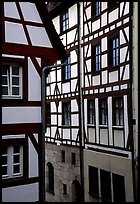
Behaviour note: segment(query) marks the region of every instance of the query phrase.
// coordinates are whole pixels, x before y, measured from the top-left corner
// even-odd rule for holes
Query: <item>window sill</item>
[[[123,126],[112,126],[113,129],[118,129],[122,130],[123,128]]]
[[[96,128],[96,125],[92,124],[87,124],[87,127],[90,128]]]
[[[108,125],[99,125],[99,128],[108,128]]]

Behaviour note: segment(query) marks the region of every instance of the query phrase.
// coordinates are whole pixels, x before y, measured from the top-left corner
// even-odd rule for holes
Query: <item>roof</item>
[[[5,52],[11,52],[10,46],[14,48],[15,52],[20,52],[18,51],[24,52],[25,49],[25,55],[29,50],[30,53],[34,49],[36,53],[44,55],[47,54],[53,50],[53,56],[57,59],[62,59],[67,57],[67,54],[65,49],[56,31],[52,21],[48,13],[45,2],[41,0],[40,1],[32,2],[3,2],[2,5],[2,51]],[[29,45],[33,49],[28,49]],[[21,49],[21,45],[24,48],[24,49]]]

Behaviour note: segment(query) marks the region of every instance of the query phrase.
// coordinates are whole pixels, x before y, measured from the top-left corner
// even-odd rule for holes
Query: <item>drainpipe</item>
[[[83,203],[84,201],[84,162],[83,155],[84,143],[84,139],[83,118],[83,105],[82,88],[82,74],[81,57],[81,24],[80,7],[80,2],[78,2],[77,5],[77,17],[78,33],[78,64],[78,77],[79,93],[79,134],[80,150],[80,171],[81,187],[81,197]]]
[[[42,135],[40,147],[42,147],[40,151],[40,157],[39,164],[40,170],[40,174],[39,191],[39,201],[42,202],[46,202],[45,195],[45,134],[46,130],[45,117],[45,112],[46,92],[46,70],[50,71],[53,68],[61,67],[66,65],[67,63],[67,61],[64,62],[64,63],[56,65],[48,66],[47,66],[42,69],[41,86],[41,98],[42,104],[41,111],[42,127]]]
[[[134,126],[133,117],[133,92],[132,94],[133,90],[133,36],[134,38],[133,33],[133,28],[132,30],[133,26],[133,2],[130,2],[130,4],[129,11],[130,9],[129,15],[130,15],[129,17],[130,21],[129,26],[130,24],[130,105],[131,103],[130,108],[131,117],[130,122],[131,122],[130,127],[130,132],[132,139],[131,147],[132,161],[132,165],[133,187],[134,200],[133,202],[137,201],[136,200],[136,190],[135,186],[136,188],[135,179],[135,166],[134,153],[135,149],[134,144],[134,137],[135,135],[133,133],[133,124]]]

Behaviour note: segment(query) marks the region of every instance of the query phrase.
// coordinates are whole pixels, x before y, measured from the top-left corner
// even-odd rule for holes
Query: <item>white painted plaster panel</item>
[[[73,100],[71,100],[71,112],[75,111],[79,111],[78,110],[77,100],[75,99]]]
[[[59,102],[58,111],[59,112],[61,113],[62,111],[62,102]]]
[[[125,41],[124,35],[121,29],[120,31],[120,45],[124,44],[125,42],[126,44],[126,39]]]
[[[111,91],[111,87],[106,87],[106,92],[110,92]]]
[[[75,92],[76,87],[77,83],[77,79],[73,80],[71,80],[71,91],[74,92]]]
[[[2,124],[10,124],[31,123],[40,123],[41,121],[41,107],[3,107],[2,110]]]
[[[71,117],[71,122],[72,126],[78,126],[79,124],[79,120],[78,116],[79,118],[78,114],[72,114]]]
[[[100,27],[100,19],[95,21],[92,23],[92,32],[93,32],[99,29]]]
[[[40,67],[41,67],[41,58],[36,57],[36,59]]]
[[[28,30],[31,41],[33,46],[38,46],[52,48],[52,45],[49,38],[47,33],[45,29],[46,28],[31,26],[27,26],[27,30]]]
[[[51,127],[51,137],[54,138],[56,133],[56,127]]]
[[[118,81],[118,71],[113,71],[115,72],[110,72],[109,75],[109,83]]]
[[[32,62],[30,58],[28,58],[28,96],[29,101],[40,101],[41,99],[41,79],[37,71]]]
[[[66,35],[66,34],[63,34],[60,38],[63,45],[66,46],[67,45],[66,38],[67,40]]]
[[[62,73],[61,69],[58,69],[57,72],[57,81],[61,81],[61,73]],[[60,90],[61,90],[61,89],[60,88]]]
[[[28,44],[25,34],[23,27],[23,25],[21,24],[10,22],[6,22],[5,20],[5,41],[10,43],[25,44],[27,45]]]
[[[75,50],[74,49],[71,53],[71,63],[73,63],[77,62],[77,55]]]
[[[62,124],[62,116],[60,115],[58,115],[58,126],[61,126]]]
[[[52,113],[56,112],[56,103],[55,102],[51,102],[51,112],[54,112]]]
[[[124,13],[124,15],[128,14],[129,12],[129,6],[130,2],[126,2]]]
[[[29,145],[29,178],[33,177],[37,177],[38,175],[38,154],[35,149],[30,139],[28,139]]]
[[[88,132],[89,142],[95,142],[95,128],[88,128]]]
[[[56,73],[57,72],[53,71],[51,73],[51,82],[56,82]]]
[[[35,4],[34,3],[26,2],[20,2],[19,1],[20,5],[24,19],[25,21],[29,21],[33,22],[42,23],[42,21],[39,14]]]
[[[124,124],[124,128],[125,132],[124,130],[125,134],[125,146],[126,148],[128,137],[128,131],[129,133],[128,124],[128,110],[129,112],[128,108],[127,95],[124,95],[124,122],[125,120]]]
[[[100,85],[100,75],[96,75],[98,76],[94,76],[93,79],[93,86],[98,85]]]
[[[71,78],[76,77],[77,77],[77,71],[78,73],[77,69],[77,65],[72,65],[71,68]]]
[[[89,23],[86,23],[84,27],[85,27],[85,35],[89,35],[87,34],[91,33],[91,22],[87,22]],[[86,43],[87,38],[85,41]]]
[[[51,95],[54,95],[55,83],[53,84],[51,84]]]
[[[77,129],[72,129],[72,140],[75,140],[76,142],[78,131]]]
[[[101,11],[105,10],[107,7],[107,2],[101,2]]]
[[[57,125],[57,115],[51,115],[51,124],[53,125]]]
[[[118,8],[109,13],[109,23],[110,23],[118,19]]]
[[[109,141],[109,145],[113,145],[112,131],[112,97],[108,97],[108,127]]]
[[[39,188],[38,183],[33,183],[35,184],[30,184],[18,186],[10,187],[6,188],[2,188],[2,202],[35,202],[39,200]]]
[[[113,91],[118,91],[119,90],[119,86],[113,86]]]
[[[124,138],[123,131],[123,130],[114,130],[114,145],[118,147],[124,147],[124,143],[123,136]]]
[[[101,51],[103,52],[107,50],[107,37],[105,37],[101,39]]]
[[[91,72],[91,59],[87,60],[86,61],[86,68],[88,72]]]
[[[123,80],[126,80],[130,78],[129,69],[129,65],[126,65],[123,77]]]
[[[89,87],[89,81],[87,76],[85,76],[85,87]]]
[[[105,55],[101,55],[102,67],[102,68],[107,67],[107,54],[103,54]]]
[[[129,26],[125,28],[124,29],[124,30],[127,36],[128,41],[129,39]],[[128,19],[129,21],[129,18]]]
[[[108,145],[108,129],[101,129],[100,127],[100,144]]]
[[[4,16],[7,17],[13,18],[20,19],[20,17],[16,6],[15,2],[4,2]]]
[[[50,127],[48,127],[47,129],[46,127],[46,131],[45,136],[50,136]]]
[[[125,48],[121,48],[120,51],[120,63],[124,62],[125,60],[126,54],[128,47],[123,47]]]
[[[106,84],[107,82],[107,71],[102,71],[102,84]]]
[[[60,33],[60,16],[57,17],[52,20],[52,21],[58,34]]]
[[[69,21],[69,28],[70,28],[77,24],[77,4],[74,4],[73,6],[69,8],[69,18],[70,16]]]
[[[69,82],[62,85],[62,87],[63,93],[67,93],[70,92],[70,83]]]
[[[101,16],[101,27],[108,25],[107,24],[107,12],[105,13]]]
[[[63,139],[70,139],[70,129],[63,129]]]
[[[120,5],[120,18],[122,15],[122,13],[124,5],[125,2],[121,2]]]

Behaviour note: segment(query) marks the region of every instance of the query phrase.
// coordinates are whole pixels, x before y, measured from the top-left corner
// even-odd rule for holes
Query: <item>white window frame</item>
[[[2,156],[7,156],[7,164],[2,164],[2,168],[3,166],[7,166],[7,173],[6,175],[2,175],[2,179],[7,179],[21,177],[23,176],[23,147],[21,144],[19,147],[19,151],[18,153],[14,153],[14,147],[15,145],[11,146],[7,146],[7,154],[2,154]],[[19,163],[14,163],[14,155],[19,155],[20,159],[19,157]],[[15,165],[19,165],[20,166],[19,170],[20,169],[18,173],[14,173],[14,167]]]
[[[10,67],[7,69],[7,73],[6,74],[2,74],[2,77],[6,77],[7,79],[7,84],[2,84],[2,87],[7,87],[8,89],[8,94],[6,95],[2,94],[2,99],[22,99],[22,67],[18,64],[20,63],[16,63],[4,62],[3,65],[7,65]],[[18,70],[19,68],[19,75],[14,75],[13,76],[12,71],[13,65],[15,68],[16,66]],[[19,79],[19,85],[14,85],[12,82],[12,77],[20,78]],[[19,88],[19,95],[16,95],[12,94],[12,88],[15,88],[13,87],[18,88]]]

